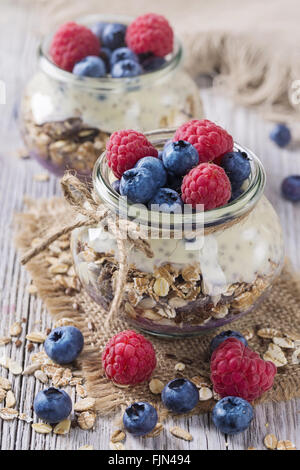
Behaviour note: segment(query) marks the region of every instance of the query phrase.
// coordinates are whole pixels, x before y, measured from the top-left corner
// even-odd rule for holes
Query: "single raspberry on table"
[[[273,386],[274,378],[276,374],[276,367],[272,362],[261,359],[258,353],[253,351],[236,338],[229,338],[220,344],[220,346],[213,352],[211,360],[211,378],[215,392],[219,393],[221,397],[232,396],[240,397],[248,401],[252,401],[258,398]]]
[[[173,31],[169,23],[163,16],[156,14],[149,13],[136,18],[128,27],[126,33],[126,45],[137,54],[141,54],[150,52],[159,57],[163,57],[173,51]]]
[[[82,25],[80,25],[74,22],[67,22],[58,29],[53,38],[50,47],[50,55],[54,63],[59,67],[67,71],[71,72],[75,64],[87,56],[99,56],[100,44],[99,40],[93,32],[88,28]]]
[[[233,138],[225,129],[206,119],[201,120],[192,120],[180,126],[175,133],[173,141],[177,141],[182,140],[187,141],[193,145],[198,151],[200,163],[205,162],[212,161],[226,153],[232,151],[233,147]]]
[[[158,157],[158,152],[142,133],[132,130],[121,130],[113,133],[108,141],[106,145],[106,156],[108,165],[112,170],[115,176],[119,179],[126,170],[133,168],[137,161],[144,157],[149,156]]]
[[[182,196],[181,194],[182,199],[185,204],[190,204],[195,208],[197,204],[204,204],[204,210],[210,210],[226,204],[229,200],[231,196],[231,185],[228,177],[222,168],[212,163],[201,163],[193,169],[184,177],[181,188]]]
[[[117,384],[124,385],[134,385],[145,381],[149,379],[156,366],[156,358],[154,349],[150,341],[140,334],[132,330],[127,330],[113,336],[106,346],[102,356],[102,365],[108,378]]]

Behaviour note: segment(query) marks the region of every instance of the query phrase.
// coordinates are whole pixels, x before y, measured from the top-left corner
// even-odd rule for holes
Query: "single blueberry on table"
[[[199,157],[198,152],[194,146],[188,142],[181,140],[176,142],[170,142],[164,147],[163,154],[163,163],[166,169],[176,175],[182,176],[186,174],[194,167],[199,163]]]
[[[78,356],[83,349],[84,341],[83,335],[79,329],[73,326],[64,326],[53,329],[46,339],[44,344],[44,348],[47,355],[55,362],[59,364],[68,364],[74,361]]]
[[[281,187],[282,194],[286,199],[291,201],[294,202],[299,202],[300,200],[300,175],[293,175],[286,177],[283,181]]]
[[[166,61],[164,58],[160,57],[152,56],[154,57],[149,57],[142,61],[141,64],[145,72],[153,72],[160,69],[161,68],[165,65]]]
[[[253,409],[250,403],[243,399],[239,397],[232,396],[228,396],[218,401],[213,409],[212,414],[212,419],[214,424],[222,433],[227,434],[236,434],[245,431],[249,426],[253,418]]]
[[[97,36],[101,43],[102,38],[102,34],[104,30],[104,28],[110,23],[104,22],[98,22],[94,24],[90,27],[90,28],[93,33]]]
[[[220,165],[225,171],[231,183],[233,190],[240,188],[242,184],[249,176],[251,172],[250,160],[245,152],[236,151],[230,152],[224,155],[221,161]]]
[[[291,133],[288,127],[284,124],[279,124],[275,125],[270,134],[270,139],[280,147],[282,147],[282,148],[286,146],[290,143],[292,136],[291,138]]]
[[[138,58],[136,54],[133,51],[126,47],[123,47],[116,49],[112,52],[110,62],[112,68],[114,64],[123,60],[131,60],[137,62],[138,62]]]
[[[162,392],[162,400],[167,409],[176,413],[183,413],[191,411],[197,404],[199,400],[199,392],[195,384],[188,380],[183,378],[179,378],[171,381],[165,386]]]
[[[172,213],[182,213],[183,207],[183,203],[179,194],[175,191],[169,188],[160,188],[152,199],[148,202],[148,208],[154,210],[153,205],[157,205],[160,207],[156,209],[161,212]]]
[[[104,28],[102,32],[101,39],[101,45],[108,48],[112,50],[125,46],[126,25],[117,23],[108,23]]]
[[[151,171],[147,169],[142,167],[143,168],[133,168],[124,172],[121,178],[120,185],[120,194],[123,196],[127,196],[130,201],[134,203],[140,203],[144,204],[151,200],[158,189],[157,182],[153,179]]]
[[[237,331],[229,330],[227,330],[220,333],[212,339],[212,340],[210,344],[210,353],[212,354],[214,350],[218,348],[218,347],[221,343],[229,338],[235,338],[242,342],[245,346],[249,346],[247,341],[243,335]]]
[[[70,414],[72,410],[72,402],[70,396],[63,390],[51,387],[46,389],[39,392],[36,396],[34,402],[34,410],[37,416],[41,419],[51,424],[57,423],[67,418]]]
[[[112,188],[119,194],[120,194],[120,180],[115,180],[112,184]]]
[[[158,158],[150,156],[142,158],[136,163],[135,167],[138,168],[145,168],[151,171],[153,179],[155,179],[158,187],[161,187],[165,185],[167,181],[167,173],[162,162],[159,158]]]
[[[126,430],[131,434],[135,436],[140,436],[145,435],[152,431],[155,427],[157,423],[158,419],[157,411],[153,406],[146,402],[137,402],[129,406],[125,411],[123,417],[123,423]]]
[[[141,67],[136,61],[127,59],[118,62],[114,64],[111,70],[111,76],[114,78],[132,77],[140,75],[142,71]]]
[[[104,62],[100,57],[94,56],[88,56],[83,59],[75,64],[73,68],[73,74],[80,76],[95,77],[93,78],[101,77],[105,76],[106,72],[106,66]]]

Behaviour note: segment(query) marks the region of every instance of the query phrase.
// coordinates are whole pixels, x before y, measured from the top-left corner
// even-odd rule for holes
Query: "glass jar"
[[[35,158],[45,167],[59,176],[67,169],[75,169],[79,176],[90,176],[95,162],[104,149],[107,138],[114,131],[120,129],[133,129],[143,131],[165,127],[177,126],[190,119],[203,117],[203,110],[198,88],[191,78],[182,68],[183,52],[181,42],[175,37],[174,52],[167,57],[166,65],[157,71],[130,78],[100,78],[78,77],[57,67],[50,59],[48,53],[53,34],[46,37],[39,48],[39,70],[30,81],[25,90],[21,107],[21,126],[22,134],[30,155]],[[132,18],[101,15],[90,15],[79,20],[79,22],[88,26],[98,21],[109,21],[130,24]]]
[[[93,175],[94,189],[104,204],[121,218],[126,214],[152,233],[148,241],[154,254],[154,258],[149,258],[141,251],[128,247],[128,261],[130,266],[127,277],[126,290],[120,314],[125,315],[133,326],[149,333],[167,336],[188,336],[200,334],[231,322],[252,310],[264,296],[282,269],[284,254],[282,232],[278,217],[270,203],[263,194],[265,183],[265,172],[259,159],[249,150],[235,143],[235,150],[246,151],[251,162],[251,175],[242,195],[227,205],[210,211],[171,215],[150,211],[144,207],[139,207],[137,212],[132,210],[135,206],[128,203],[119,205],[122,198],[110,187],[114,178],[107,164],[104,152],[95,164]],[[72,252],[77,273],[85,289],[97,303],[108,308],[114,294],[114,288],[118,274],[118,253],[116,240],[109,236],[104,225],[79,228],[72,233]],[[156,133],[151,142],[159,149],[172,134],[163,136]],[[171,217],[171,233],[165,237],[164,222],[165,216]]]

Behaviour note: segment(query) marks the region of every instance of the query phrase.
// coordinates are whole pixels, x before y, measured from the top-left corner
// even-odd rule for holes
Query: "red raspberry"
[[[138,160],[146,156],[158,157],[158,152],[142,133],[132,130],[120,130],[122,131],[117,131],[112,134],[106,145],[106,156],[109,166],[112,170],[115,176],[119,179],[126,170],[133,168]]]
[[[99,56],[100,44],[99,40],[90,29],[82,25],[77,24],[74,22],[67,22],[58,29],[53,38],[50,48],[50,55],[54,63],[59,67],[67,71],[71,72],[75,64],[87,56],[92,55]]]
[[[184,177],[181,188],[182,195],[181,196],[184,203],[190,204],[195,208],[197,204],[204,204],[204,210],[209,210],[226,204],[229,200],[231,196],[231,186],[230,181],[223,168],[212,163],[202,163],[194,168]]]
[[[156,366],[156,358],[154,349],[150,341],[140,334],[132,330],[127,330],[113,336],[106,346],[102,356],[102,364],[108,378],[117,384],[128,385],[134,385],[145,381],[149,379]]]
[[[272,387],[276,373],[276,367],[272,362],[261,359],[258,353],[253,351],[236,338],[229,338],[220,344],[220,345],[213,353],[211,359],[211,378],[215,391],[223,397],[228,396],[238,396],[248,401],[252,401],[259,397]]]
[[[128,26],[126,33],[126,45],[137,54],[147,53],[150,52],[157,56],[162,57],[173,51],[173,31],[169,23],[163,16],[150,13],[138,17]]]
[[[178,128],[174,136],[173,141],[185,140],[192,144],[198,151],[200,163],[205,162],[212,161],[228,152],[232,151],[233,147],[233,140],[232,136],[228,134],[226,130],[212,122],[208,120],[191,120]]]

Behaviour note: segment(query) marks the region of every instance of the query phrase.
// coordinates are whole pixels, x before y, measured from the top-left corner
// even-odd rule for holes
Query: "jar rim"
[[[145,206],[141,207],[138,213],[138,223],[149,226],[149,219],[152,226],[158,227],[163,229],[165,223],[172,226],[173,229],[189,225],[198,227],[211,228],[230,222],[245,215],[252,210],[263,194],[266,182],[266,176],[264,168],[259,158],[250,150],[246,147],[234,142],[234,150],[242,152],[246,152],[250,161],[251,169],[248,186],[242,194],[233,201],[223,206],[210,210],[202,212],[184,213],[171,214],[150,210]],[[121,197],[112,187],[109,181],[109,176],[113,175],[107,163],[106,156],[106,151],[104,151],[97,160],[94,166],[92,178],[94,190],[99,198],[115,213],[122,217],[122,215],[127,216],[133,212],[129,209],[137,205],[127,201],[124,207],[124,214],[120,212],[120,203]],[[161,129],[144,133],[149,139],[154,146],[163,146],[166,141],[172,138],[176,128],[172,129]]]
[[[43,38],[38,47],[38,55],[40,66],[43,72],[58,81],[69,83],[81,88],[85,88],[97,92],[102,91],[118,91],[125,88],[126,91],[135,90],[137,86],[141,86],[146,87],[163,78],[179,66],[183,57],[183,49],[182,44],[178,37],[174,36],[174,49],[169,58],[164,66],[157,70],[152,72],[148,72],[135,77],[118,78],[106,77],[100,77],[96,79],[91,77],[80,77],[73,74],[58,67],[51,59],[48,52],[54,31]],[[87,15],[76,19],[75,21],[86,26],[88,26],[97,21],[117,21],[128,25],[134,18],[128,16],[100,14],[94,15]]]

